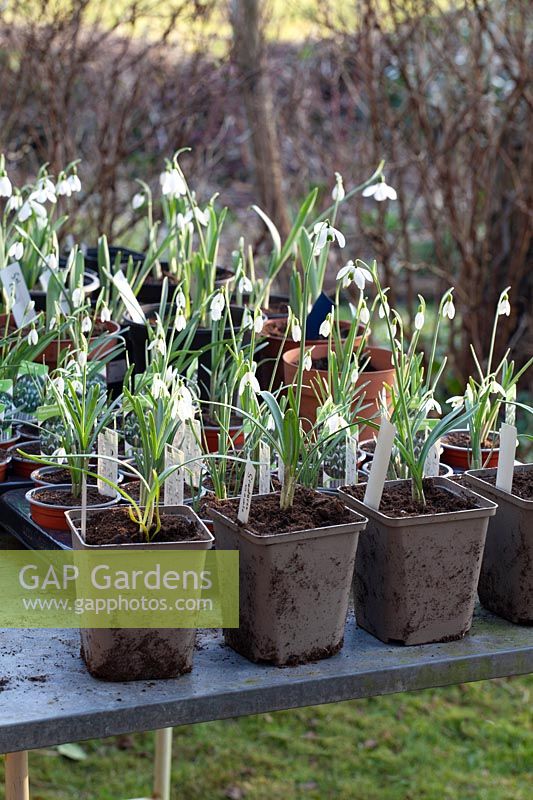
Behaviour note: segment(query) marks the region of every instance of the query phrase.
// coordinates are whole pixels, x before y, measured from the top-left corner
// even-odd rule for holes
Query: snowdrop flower
[[[168,366],[165,371],[164,378],[165,381],[167,385],[171,384],[175,379],[177,373],[175,369],[171,366]]]
[[[450,397],[447,401],[446,400],[447,404],[451,405],[454,410],[457,410],[463,407],[464,403],[464,397],[459,395]]]
[[[261,309],[257,309],[255,313],[254,321],[253,325],[255,334],[259,334],[263,331],[264,321],[263,316],[260,310]]]
[[[244,294],[248,294],[252,292],[253,288],[252,282],[247,276],[243,276],[239,281],[237,287],[239,293]]]
[[[378,314],[380,319],[384,319],[385,317],[389,317],[390,313],[390,307],[388,303],[388,300],[385,298],[382,304],[381,302],[378,310]]]
[[[77,361],[81,369],[84,369],[87,363],[87,352],[84,350],[80,350],[77,357]]]
[[[37,189],[30,194],[30,200],[36,200],[38,203],[43,204],[47,201],[53,203],[57,203],[56,189],[52,181],[48,178],[42,178],[38,180]]]
[[[151,343],[149,344],[147,349],[150,350],[156,349],[162,356],[165,356],[167,351],[166,342],[165,338],[161,336],[157,336],[157,337],[153,339]]]
[[[432,411],[436,411],[439,416],[443,415],[442,414],[442,409],[440,403],[433,397],[431,397],[425,402],[424,413],[426,416]]]
[[[23,222],[29,219],[33,215],[35,215],[37,219],[46,219],[47,215],[46,210],[42,204],[31,197],[21,205],[18,216],[19,220]]]
[[[137,193],[133,196],[132,201],[132,206],[133,210],[137,210],[143,206],[145,201],[145,195],[142,193]]]
[[[490,385],[490,392],[494,394],[500,394],[504,397],[506,397],[506,393],[504,389],[501,384],[494,380],[493,380]]]
[[[250,370],[244,374],[240,381],[238,393],[241,397],[248,385],[256,395],[261,391],[259,383],[253,371]]]
[[[359,379],[359,369],[357,364],[355,364],[351,372],[350,379],[353,387],[356,384]]]
[[[341,174],[335,171],[335,176],[336,182],[331,194],[333,201],[341,202],[345,197],[345,191],[343,183],[343,179]]]
[[[92,324],[91,320],[89,316],[85,316],[82,321],[81,325],[81,329],[82,333],[87,333],[91,332]]]
[[[363,267],[357,266],[351,259],[346,265],[339,270],[336,277],[337,281],[342,280],[342,287],[347,288],[352,282],[356,284],[360,291],[364,290],[366,282],[372,282],[372,276],[369,270]]]
[[[72,173],[67,179],[69,185],[72,193],[79,193],[81,190],[81,182],[77,174],[78,173]]]
[[[330,226],[328,222],[319,222],[315,224],[313,231],[315,239],[314,242],[314,255],[318,255],[326,245],[329,242],[337,241],[338,245],[342,248],[345,246],[346,242],[344,235],[338,230],[332,226]]]
[[[48,329],[50,331],[54,329],[57,325],[57,320],[56,316],[52,316],[49,322]]]
[[[361,323],[366,326],[370,320],[370,313],[365,301],[363,299],[360,311],[359,318]]]
[[[511,312],[511,308],[508,296],[506,293],[500,299],[497,310],[497,315],[499,316],[504,315],[509,317]]]
[[[176,306],[178,309],[182,309],[186,307],[186,299],[183,290],[180,288],[176,294],[175,301]]]
[[[65,384],[64,380],[61,376],[57,376],[53,381],[54,386],[59,395],[63,395],[64,394]]]
[[[154,399],[158,399],[162,396],[168,396],[169,392],[165,382],[159,375],[155,374],[152,382],[151,393]]]
[[[253,316],[248,308],[249,307],[245,307],[243,314],[242,320],[241,324],[243,328],[248,329],[252,329],[254,324]]]
[[[455,316],[456,310],[453,302],[453,298],[451,295],[445,302],[442,309],[442,314],[443,318],[448,318],[449,320],[453,320]]]
[[[328,338],[331,332],[332,327],[331,324],[331,316],[329,313],[321,324],[319,330],[319,335],[325,338]]]
[[[362,193],[362,197],[374,197],[375,200],[379,202],[385,201],[386,199],[395,200],[397,199],[397,193],[395,189],[387,184],[383,178],[381,181],[365,188]]]
[[[10,180],[6,173],[2,174],[4,175],[0,175],[0,197],[10,198],[12,195],[12,185]]]
[[[184,180],[180,173],[177,169],[173,168],[161,173],[160,178],[161,191],[163,195],[173,199],[186,194],[186,185]]]
[[[79,287],[73,290],[72,297],[72,303],[74,308],[78,308],[82,305],[84,298],[84,294],[82,288]]]
[[[184,330],[186,326],[186,320],[185,316],[181,310],[179,310],[176,316],[174,323],[175,331],[180,332]]]
[[[188,388],[182,383],[178,388],[176,396],[176,415],[184,422],[188,420],[194,419],[195,414],[195,410],[192,395]]]
[[[292,338],[295,343],[299,343],[301,341],[302,333],[299,321],[295,316],[292,320],[291,330],[291,334]]]
[[[184,215],[180,212],[177,214],[176,221],[178,228],[182,232],[188,227],[191,232],[195,231],[191,221],[193,217],[192,211],[190,210]]]
[[[225,306],[225,298],[223,292],[218,292],[214,297],[211,302],[210,308],[210,312],[211,320],[215,322],[220,320]]]
[[[100,312],[100,321],[103,323],[109,322],[111,319],[111,314],[110,309],[106,306],[108,305],[103,305]]]
[[[303,366],[305,371],[309,371],[311,370],[313,365],[312,362],[312,358],[311,351],[307,351],[304,356]]]
[[[326,427],[329,434],[333,434],[341,430],[347,426],[347,421],[337,412],[333,412],[326,420]]]
[[[418,331],[422,330],[423,326],[424,326],[425,318],[424,313],[420,310],[416,313],[414,324],[416,330]]]
[[[16,261],[20,261],[23,255],[24,251],[24,244],[20,241],[13,243],[10,247],[8,251],[8,257],[12,258]]]
[[[34,346],[38,344],[38,342],[39,338],[36,330],[32,325],[32,327],[28,334],[27,339],[28,343],[30,346]]]
[[[195,206],[193,211],[196,221],[200,224],[205,227],[209,224],[209,215],[207,210],[201,210],[199,207]]]
[[[66,463],[66,452],[65,448],[61,447],[54,450],[51,457],[59,464]]]
[[[59,264],[57,256],[54,252],[45,257],[45,262],[47,266],[50,270],[55,271],[58,269]]]
[[[23,203],[22,197],[18,192],[11,195],[8,200],[6,204],[6,213],[9,213],[13,211],[18,211],[21,207]]]
[[[72,193],[72,189],[67,177],[59,178],[56,188],[56,196],[63,196],[70,197]]]

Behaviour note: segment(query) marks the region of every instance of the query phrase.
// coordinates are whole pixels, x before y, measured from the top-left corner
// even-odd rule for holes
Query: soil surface
[[[102,545],[136,543],[147,543],[137,524],[130,519],[127,507],[117,507],[92,514],[88,521],[86,535],[86,543],[90,545]],[[196,523],[184,517],[167,514],[160,510],[162,527],[160,531],[151,539],[149,543],[192,541],[205,541],[205,534]]]
[[[50,487],[43,487],[33,494],[34,499],[46,504],[70,507],[77,507],[81,505],[81,497],[74,497],[70,491],[62,489],[57,489]],[[92,486],[87,486],[87,505],[95,505],[109,502],[111,498],[99,493],[96,487]]]
[[[453,431],[443,437],[442,442],[447,445],[471,449],[471,445],[470,434],[465,431]],[[491,434],[488,439],[484,440],[482,444],[482,449],[490,449],[494,446],[497,446],[497,435]]]
[[[24,460],[30,460],[26,458],[18,452],[19,449],[26,453],[34,455],[41,455],[41,444],[38,439],[27,442],[23,442],[12,447],[12,454],[15,459]],[[37,468],[38,464],[36,463],[35,467]]]
[[[434,485],[430,479],[424,482],[425,507],[412,499],[410,483],[389,487],[385,487],[379,509],[381,513],[394,518],[400,518],[468,510],[479,507],[475,500],[456,495],[442,487]],[[356,485],[348,487],[344,487],[344,491],[362,502],[365,494],[366,485]]]
[[[529,500],[533,500],[533,470],[526,472],[515,472],[513,477],[512,494],[522,499]],[[496,481],[496,475],[492,476],[482,477],[486,482],[495,485]]]
[[[353,521],[353,517],[350,512],[342,502],[332,495],[321,494],[313,490],[297,486],[293,506],[286,510],[281,510],[279,506],[280,494],[257,496],[252,499],[249,521],[245,524],[238,522],[237,517],[239,500],[217,501],[214,507],[245,528],[260,536],[266,536],[297,531],[302,531],[348,523]]]
[[[266,315],[273,314],[278,314],[288,316],[289,310],[289,302],[286,300],[278,300],[274,299],[270,300],[268,308],[263,309]]]
[[[43,481],[49,484],[66,484],[71,483],[71,475],[70,471],[66,468],[58,468],[57,470],[51,471],[38,476],[38,479]]]

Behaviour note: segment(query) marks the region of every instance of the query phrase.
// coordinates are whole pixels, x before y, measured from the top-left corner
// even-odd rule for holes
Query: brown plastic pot
[[[20,441],[21,437],[18,432],[14,432],[9,438],[3,439],[0,438],[0,451],[4,450],[10,450],[16,443]]]
[[[33,520],[40,526],[44,528],[60,531],[68,531],[69,527],[66,516],[66,512],[78,507],[63,505],[53,505],[42,502],[35,498],[35,494],[44,488],[41,486],[37,486],[27,491],[25,497],[30,506],[30,513]],[[116,497],[110,498],[108,502],[91,505],[87,504],[89,509],[99,509],[111,507],[117,505],[121,499],[117,492]],[[52,487],[56,490],[60,490],[71,491],[71,484],[59,484]]]
[[[12,458],[11,455],[5,454],[0,454],[0,483],[5,481],[7,476],[8,469]]]
[[[240,526],[216,509],[210,509],[214,521],[216,549],[239,550],[240,625],[238,629],[226,629],[224,633],[227,644],[251,661],[272,663],[279,666],[305,663],[334,655],[342,648],[352,575],[359,534],[366,526],[366,518],[354,513],[353,522],[310,530],[260,536]]]
[[[96,360],[101,359],[117,345],[118,339],[112,334],[118,334],[121,325],[113,321],[101,323],[106,328],[108,335],[101,334],[90,338],[88,346],[89,351],[88,356],[89,360]],[[73,348],[74,344],[70,338],[60,338],[62,339],[52,341],[35,360],[45,364],[52,370],[56,368],[63,352],[69,351]],[[100,338],[100,343],[95,346],[95,342]]]
[[[132,629],[81,629],[81,653],[90,674],[99,679],[110,681],[154,680],[172,678],[191,671],[197,629]],[[185,517],[196,522],[205,536],[204,540],[160,543],[92,546],[85,543],[80,532],[81,514],[79,509],[67,512],[67,521],[72,534],[72,549],[99,552],[119,550],[125,553],[146,550],[174,551],[179,550],[209,550],[213,544],[213,536],[191,508],[187,506],[166,506],[165,514]],[[87,526],[90,526],[91,512],[87,516]]]
[[[52,486],[53,487],[61,484],[50,480],[50,477],[57,469],[66,469],[63,465],[62,467],[54,466],[44,466],[33,470],[30,475],[30,477],[36,487]],[[119,469],[118,474],[117,483],[122,483],[124,479],[124,473]],[[88,485],[96,485],[96,479],[89,476],[87,481]],[[91,464],[89,468],[93,471],[98,468],[96,464]]]
[[[370,356],[370,365],[374,370],[362,372],[354,389],[354,399],[363,398],[364,407],[359,414],[362,419],[371,420],[377,417],[380,412],[379,399],[385,384],[391,385],[394,379],[395,373],[394,368],[391,364],[391,352],[387,349],[375,347],[368,347],[367,351]],[[327,370],[312,369],[304,373],[304,383],[300,408],[301,418],[315,423],[319,402],[316,391],[318,386],[323,388],[329,378]],[[300,349],[291,349],[283,354],[284,379],[286,384],[294,384],[297,378]],[[312,355],[317,360],[328,356],[328,345],[323,342],[314,347]],[[360,436],[368,435],[372,429],[363,425],[360,429]]]
[[[470,469],[471,452],[471,448],[454,445],[447,443],[445,436],[441,439],[442,451],[441,460],[450,466],[454,469],[465,471]],[[498,467],[499,450],[498,446],[493,448],[482,448],[481,452],[484,468]],[[449,433],[467,433],[469,429],[458,429]],[[491,434],[497,436],[497,433]]]
[[[496,504],[445,478],[433,478],[434,483],[452,493],[473,500],[472,509],[460,511],[401,518],[388,516],[365,505],[341,489],[338,494],[346,504],[369,517],[367,529],[359,544],[354,575],[354,595],[357,624],[384,642],[394,642],[410,645],[461,639],[471,627],[477,587],[489,517],[496,513]],[[398,485],[407,481],[389,481],[384,487]]]
[[[440,463],[439,468],[439,477],[449,477],[453,475],[453,469],[448,465]],[[367,479],[370,473],[372,467],[373,457],[367,458],[362,465],[361,468]]]
[[[14,476],[27,480],[30,478],[31,474],[36,468],[36,462],[26,458],[19,453],[18,450],[22,450],[24,451],[29,448],[33,449],[37,440],[32,439],[22,441],[10,447],[9,452],[12,457],[12,469]]]
[[[218,435],[220,430],[219,426],[203,426],[203,438],[204,446],[209,453],[218,453]],[[241,425],[237,426],[230,426],[229,433],[235,449],[241,449],[244,445],[245,437]]]
[[[503,491],[487,481],[487,477],[496,475],[496,469],[468,471],[465,476],[466,481],[480,494],[498,504],[496,515],[490,520],[478,587],[479,598],[483,606],[502,617],[516,624],[533,624],[533,500],[527,500]],[[533,475],[533,464],[515,466],[514,474],[527,472]]]

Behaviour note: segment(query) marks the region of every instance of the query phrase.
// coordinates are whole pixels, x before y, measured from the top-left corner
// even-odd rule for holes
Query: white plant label
[[[284,465],[281,459],[279,459],[278,464],[278,479],[282,487],[284,486],[285,478],[285,470]]]
[[[507,403],[505,407],[505,421],[509,426],[514,426],[516,422],[516,407],[514,404],[516,401],[517,394],[516,393],[516,384],[514,384],[508,392],[506,397]]]
[[[185,462],[192,461],[186,465],[187,482],[195,488],[199,487],[201,479],[203,464],[201,442],[201,426],[199,420],[191,420],[179,426],[174,438],[173,446],[182,450]]]
[[[87,512],[87,476],[84,474],[82,474],[81,497],[81,537],[82,541],[86,542],[86,534]]]
[[[118,458],[118,431],[107,428],[98,434],[98,474],[117,485],[118,479],[118,463],[116,459]],[[115,497],[116,491],[110,486],[98,477],[97,482],[97,486],[99,493],[108,496]]]
[[[385,419],[382,419],[376,443],[375,451],[364,497],[364,503],[375,510],[379,510],[381,499],[389,465],[393,445],[396,432],[395,426]]]
[[[184,501],[184,470],[181,468],[173,471],[169,477],[164,481],[164,506],[182,505]],[[184,459],[184,455],[182,451],[168,444],[165,447],[165,469],[177,465],[183,464]]]
[[[122,272],[118,270],[112,277],[113,283],[119,292],[126,308],[128,311],[133,322],[140,324],[145,324],[146,320],[146,317],[128,281]]]
[[[33,320],[36,315],[25,280],[18,262],[14,262],[0,271],[0,280],[3,286],[5,292],[13,304],[11,310],[15,322],[18,327],[23,327]]]
[[[252,498],[255,481],[256,469],[249,459],[245,468],[238,513],[238,520],[245,524],[248,522]]]
[[[498,465],[496,479],[496,487],[503,491],[511,493],[513,480],[514,463],[517,444],[517,430],[515,426],[506,423],[502,423],[499,434],[499,448]]]
[[[263,441],[260,441],[259,446],[259,459],[260,463],[259,468],[259,494],[266,494],[270,493],[270,475],[271,453],[270,446]]]
[[[424,477],[438,477],[440,473],[440,458],[441,452],[440,439],[430,447],[424,465]]]
[[[358,437],[347,432],[346,437],[345,471],[345,485],[350,486],[357,483],[357,463]]]

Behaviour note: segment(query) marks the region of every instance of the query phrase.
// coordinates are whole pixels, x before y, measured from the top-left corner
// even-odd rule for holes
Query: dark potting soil
[[[37,425],[33,425],[28,423],[18,424],[16,430],[23,439],[29,439],[38,438],[39,434],[39,429]]]
[[[331,495],[321,494],[313,490],[297,486],[293,506],[286,510],[281,510],[279,506],[279,494],[266,495],[253,497],[251,505],[249,520],[247,524],[240,523],[237,519],[239,500],[218,501],[215,507],[243,527],[260,536],[266,536],[344,524],[353,521],[353,517],[341,501]]]
[[[58,468],[57,470],[53,470],[38,477],[48,484],[67,484],[71,482],[71,475],[69,470],[65,468]]]
[[[42,487],[33,494],[33,498],[38,501],[50,505],[77,507],[81,505],[81,497],[74,497],[70,491],[61,489],[55,489],[51,487]],[[87,505],[95,505],[109,502],[111,497],[100,494],[96,487],[92,486],[87,486]]]
[[[323,358],[313,359],[312,362],[313,368],[319,370],[324,371],[328,370],[328,357],[321,357]],[[364,380],[364,373],[373,373],[377,371],[372,365],[371,361],[367,361],[366,366],[365,365],[364,370],[361,374]],[[363,353],[362,360],[366,360],[367,356]]]
[[[470,449],[471,445],[470,434],[466,431],[453,431],[445,435],[442,440],[444,444]],[[497,446],[497,436],[491,434],[488,439],[484,440],[482,444],[482,449],[490,449],[494,446]]]
[[[21,455],[22,454],[18,452],[19,448],[22,452],[34,455],[41,455],[41,444],[39,440],[34,440],[29,442],[18,445],[14,445],[12,449],[12,455],[20,460],[25,459],[25,456]],[[36,469],[39,465],[36,463]]]
[[[366,440],[368,441],[361,442],[360,445],[360,449],[366,453],[371,453],[372,455],[375,451],[376,445],[377,444],[376,440]]]
[[[118,507],[92,514],[88,521],[86,535],[86,543],[90,545],[102,545],[136,543],[146,543],[137,524],[130,519],[127,507]],[[205,534],[196,523],[184,517],[167,514],[160,510],[161,522],[161,530],[151,539],[150,543],[193,541],[205,541]]]
[[[385,487],[379,509],[381,513],[393,518],[400,518],[468,510],[479,507],[475,499],[465,498],[434,484],[429,480],[424,482],[424,493],[426,501],[425,507],[412,499],[410,482],[392,487]],[[348,487],[344,487],[344,491],[362,502],[364,497],[366,485],[356,485]]]
[[[533,471],[529,471],[527,472],[515,472],[513,477],[512,494],[524,500],[533,500]],[[483,477],[483,480],[495,486],[496,480],[496,475]]]
[[[287,300],[274,300],[269,301],[269,307],[263,309],[267,316],[267,318],[269,314],[280,314],[288,316],[289,310],[289,304]]]

